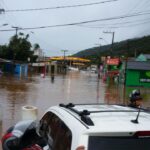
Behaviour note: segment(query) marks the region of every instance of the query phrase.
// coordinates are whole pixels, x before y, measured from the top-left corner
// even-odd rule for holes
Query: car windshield
[[[141,138],[125,137],[103,137],[95,136],[91,136],[89,137],[88,150],[150,150],[150,138]]]

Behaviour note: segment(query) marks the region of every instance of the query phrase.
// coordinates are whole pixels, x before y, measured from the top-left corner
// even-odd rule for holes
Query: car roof
[[[81,124],[87,128],[89,132],[93,133],[104,132],[132,132],[149,130],[150,132],[150,114],[148,110],[134,108],[125,106],[117,105],[97,104],[79,104],[73,105],[75,104],[70,104],[66,105],[62,104],[58,106],[57,107],[57,111],[61,110],[60,111],[62,114],[64,110],[70,116],[77,122]],[[134,122],[138,116],[137,122],[138,120],[138,123]],[[67,121],[67,117],[63,116],[65,121],[66,119]]]

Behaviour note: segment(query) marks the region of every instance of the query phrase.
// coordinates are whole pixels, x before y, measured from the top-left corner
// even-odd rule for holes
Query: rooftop
[[[150,59],[150,54],[142,54],[147,58],[145,59]]]
[[[0,58],[0,62],[10,62],[12,61],[8,60]]]
[[[127,64],[127,69],[138,70],[150,70],[150,62],[140,61],[128,61]]]

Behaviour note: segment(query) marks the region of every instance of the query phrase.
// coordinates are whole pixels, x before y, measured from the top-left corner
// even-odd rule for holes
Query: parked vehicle
[[[57,106],[50,107],[45,113],[41,120],[39,122],[37,127],[34,122],[30,123],[26,126],[26,130],[23,130],[17,125],[9,131],[15,135],[14,129],[21,129],[21,136],[17,136],[19,140],[14,140],[23,142],[30,143],[31,140],[32,146],[37,144],[44,149],[47,144],[47,150],[149,150],[150,146],[150,111],[142,108],[124,106],[120,105],[93,104],[73,104],[71,103],[66,105],[65,104],[61,104]],[[33,134],[27,134],[26,139],[23,140],[23,136],[28,130],[33,129],[36,136],[30,136]],[[6,145],[7,143],[6,139],[9,140],[9,134],[6,134],[2,141],[4,148],[4,141]],[[45,141],[45,146],[41,146],[39,138]],[[24,122],[23,124],[19,126],[24,126]],[[30,124],[33,126],[31,128]],[[14,143],[13,141],[10,145]],[[16,143],[22,143],[21,142]]]
[[[97,66],[95,65],[91,65],[90,70],[91,73],[97,73]]]
[[[72,104],[65,105],[60,103],[60,105],[49,108],[43,117],[40,121],[39,131],[38,131],[40,135],[46,138],[50,149],[55,150],[115,150],[149,150],[150,146],[150,111],[140,108],[135,108],[124,106],[116,105],[84,104],[80,104],[76,105]]]

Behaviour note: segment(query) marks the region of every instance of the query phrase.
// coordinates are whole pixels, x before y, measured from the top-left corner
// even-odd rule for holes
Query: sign
[[[150,83],[150,71],[141,71],[140,74],[140,82],[145,83]]]
[[[119,58],[109,58],[111,59],[107,59],[107,65],[119,65]]]
[[[32,66],[36,67],[41,66],[39,67],[45,66],[45,63],[32,63]]]

